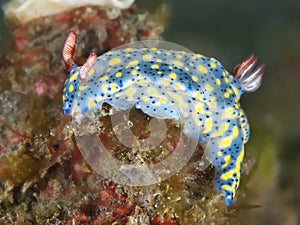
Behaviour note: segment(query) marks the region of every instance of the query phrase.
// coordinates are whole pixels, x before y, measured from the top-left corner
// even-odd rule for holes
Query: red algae
[[[174,219],[166,217],[158,216],[156,216],[152,218],[151,221],[151,225],[179,225],[179,223]]]

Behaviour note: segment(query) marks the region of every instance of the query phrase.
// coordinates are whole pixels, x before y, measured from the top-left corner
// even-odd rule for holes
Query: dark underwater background
[[[251,203],[262,205],[252,211],[253,224],[280,224],[295,225],[300,223],[300,175],[300,76],[300,1],[292,0],[281,1],[277,0],[215,0],[211,1],[195,0],[184,1],[180,0],[170,0],[170,16],[167,29],[163,36],[165,40],[179,44],[188,48],[194,52],[213,57],[220,61],[228,71],[232,70],[238,63],[252,53],[258,54],[260,63],[267,63],[266,72],[261,86],[255,93],[243,94],[241,103],[248,117],[251,127],[251,133],[250,141],[246,145],[246,153],[251,155],[251,151],[258,152],[259,163],[251,181],[247,184],[250,191],[256,193]],[[0,40],[0,48],[5,50],[5,42],[8,37],[8,28],[1,21]],[[155,8],[157,1],[145,1],[141,0],[137,2],[144,7]]]

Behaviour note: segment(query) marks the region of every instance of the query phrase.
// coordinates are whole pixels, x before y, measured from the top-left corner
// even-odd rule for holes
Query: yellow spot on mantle
[[[232,89],[228,88],[227,87],[226,91],[231,94],[233,93]]]
[[[210,64],[212,68],[215,68],[217,66],[216,63],[212,62],[210,63],[212,64]]]
[[[205,112],[202,106],[198,104],[195,106],[196,113],[197,112],[199,112],[201,114],[205,114]]]
[[[206,84],[205,86],[207,90],[212,91],[213,89],[213,88],[210,84]]]
[[[130,88],[126,90],[126,94],[130,97],[134,95],[136,93],[136,89],[134,88]]]
[[[205,122],[205,128],[203,132],[204,133],[209,133],[211,131],[212,127],[212,119],[211,118],[207,118]]]
[[[199,65],[198,68],[200,71],[200,72],[205,73],[209,72],[208,71],[206,67],[202,65]]]
[[[79,90],[81,91],[85,90],[88,86],[89,85],[81,85],[83,86],[79,86]]]
[[[192,80],[194,81],[198,81],[198,77],[194,75],[193,77],[192,75]]]
[[[229,155],[225,156],[224,159],[225,163],[222,165],[222,169],[226,167],[228,167],[226,166],[230,163],[231,159],[231,156]]]
[[[184,109],[188,107],[189,106],[185,103],[184,102],[180,103],[179,107],[182,109]]]
[[[231,95],[227,92],[225,92],[224,95],[225,98],[229,98],[230,96]]]
[[[159,67],[159,65],[158,64],[154,64],[150,67],[153,69],[158,69]]]
[[[197,59],[201,57],[203,55],[199,54],[194,54],[192,57],[192,59]]]
[[[226,148],[230,146],[232,142],[232,137],[226,137],[222,139],[221,140],[219,143],[219,147],[222,148]]]
[[[222,185],[221,187],[223,190],[232,191],[232,190],[231,186],[227,185]]]
[[[233,129],[233,138],[236,138],[238,136],[239,132],[239,130],[237,126],[234,126]]]
[[[94,74],[94,69],[90,69],[87,74],[90,76],[90,75]]]
[[[178,82],[176,83],[175,84],[175,88],[180,89],[181,88],[181,84]]]
[[[196,125],[196,126],[200,126],[201,124],[201,123],[198,118],[198,116],[193,110],[192,115],[192,116]]]
[[[229,126],[229,123],[225,123],[227,122],[223,123],[220,125],[220,126],[219,130],[212,134],[212,137],[219,137],[223,135],[226,130],[228,130]]]
[[[155,96],[159,96],[159,95],[158,91],[154,88],[153,87],[149,87],[147,90],[147,93],[150,95]]]
[[[71,81],[75,80],[78,74],[76,72],[72,74],[70,78],[70,82]]]
[[[197,99],[202,100],[203,96],[200,92],[196,92],[195,96],[196,96]]]
[[[103,84],[101,88],[102,91],[105,92],[107,91],[107,85],[105,84]]]
[[[104,81],[108,80],[108,76],[105,75],[105,76],[100,77],[99,79],[100,81]]]
[[[114,75],[117,77],[121,77],[122,75],[122,73],[120,72],[118,72]]]
[[[162,80],[162,81],[164,85],[169,85],[170,83],[169,79],[165,78]]]
[[[161,97],[159,98],[162,103],[166,103],[167,102],[167,98],[163,97]]]
[[[152,55],[150,54],[145,54],[143,57],[144,60],[151,59],[152,57]]]
[[[97,102],[99,102],[103,99],[99,96],[97,96],[96,99]]]
[[[116,83],[112,83],[111,85],[111,89],[112,91],[116,91],[117,87],[118,87]]]
[[[151,99],[147,97],[146,97],[142,97],[141,100],[145,102],[147,102]]]
[[[138,64],[140,62],[137,60],[133,60],[131,61],[127,64],[126,68],[129,68],[130,66],[134,66]]]
[[[116,64],[121,62],[121,59],[119,58],[114,58],[109,61],[109,65],[112,66]]]
[[[231,107],[230,107],[226,109],[226,112],[229,114],[233,114],[234,113],[234,109]]]
[[[172,71],[169,75],[171,78],[175,79],[177,76],[177,74],[173,72]]]
[[[69,92],[73,92],[74,90],[74,86],[72,85],[70,85],[68,90]]]
[[[183,62],[182,62],[178,60],[174,60],[172,61],[175,65],[179,66],[183,66]]]
[[[173,93],[170,92],[169,95],[175,100],[180,103],[184,102],[183,101],[180,95]]]
[[[94,100],[90,99],[89,102],[88,107],[91,108],[94,106],[95,106]]]
[[[237,158],[237,163],[239,163],[239,164],[243,161],[244,155],[244,147],[243,145],[242,150],[240,154]]]
[[[229,155],[225,156],[224,159],[225,163],[229,163],[231,159],[231,156]]]
[[[220,177],[222,180],[227,180],[232,177],[235,171],[233,170],[231,170],[227,172],[222,174]]]
[[[233,86],[232,87],[234,92],[237,97],[239,93],[239,92],[237,88]]]

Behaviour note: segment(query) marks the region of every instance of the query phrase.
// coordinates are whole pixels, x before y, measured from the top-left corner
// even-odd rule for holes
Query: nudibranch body
[[[184,131],[186,135],[194,136],[194,130],[200,131],[199,142],[207,142],[207,152],[210,160],[216,168],[215,180],[217,189],[224,194],[226,204],[231,204],[239,185],[244,152],[244,145],[249,137],[249,126],[245,115],[239,104],[239,100],[242,93],[256,90],[260,85],[265,65],[257,66],[257,57],[252,55],[246,59],[235,68],[234,75],[229,74],[217,60],[189,52],[150,47],[131,47],[113,50],[98,57],[94,54],[90,55],[85,64],[80,67],[75,64],[72,58],[75,49],[76,35],[72,30],[66,41],[63,52],[63,58],[68,71],[68,75],[63,92],[63,105],[64,113],[72,116],[79,120],[88,111],[97,107],[101,107],[104,101],[118,110],[126,109],[134,105],[150,116],[162,119],[185,117]]]

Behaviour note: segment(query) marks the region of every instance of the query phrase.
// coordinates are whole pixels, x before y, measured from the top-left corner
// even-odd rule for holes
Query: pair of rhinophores
[[[134,105],[148,115],[161,119],[185,117],[184,131],[185,135],[193,135],[196,126],[200,132],[199,142],[207,144],[207,150],[211,162],[216,168],[215,182],[217,189],[225,195],[225,201],[227,205],[231,204],[236,193],[240,181],[242,164],[244,155],[244,145],[249,137],[249,126],[246,116],[239,103],[240,96],[245,92],[253,92],[260,86],[265,66],[257,64],[257,56],[252,55],[236,66],[232,74],[228,73],[220,63],[213,58],[208,58],[202,55],[180,50],[151,47],[140,47],[139,42],[135,45],[129,45],[129,47],[110,51],[100,56],[92,53],[81,67],[76,65],[73,60],[76,40],[76,35],[74,31],[70,31],[65,43],[62,54],[65,65],[68,71],[68,75],[63,92],[63,109],[65,114],[73,116],[78,120],[88,111],[97,107],[101,108],[104,101],[119,110],[126,109],[130,105]]]

